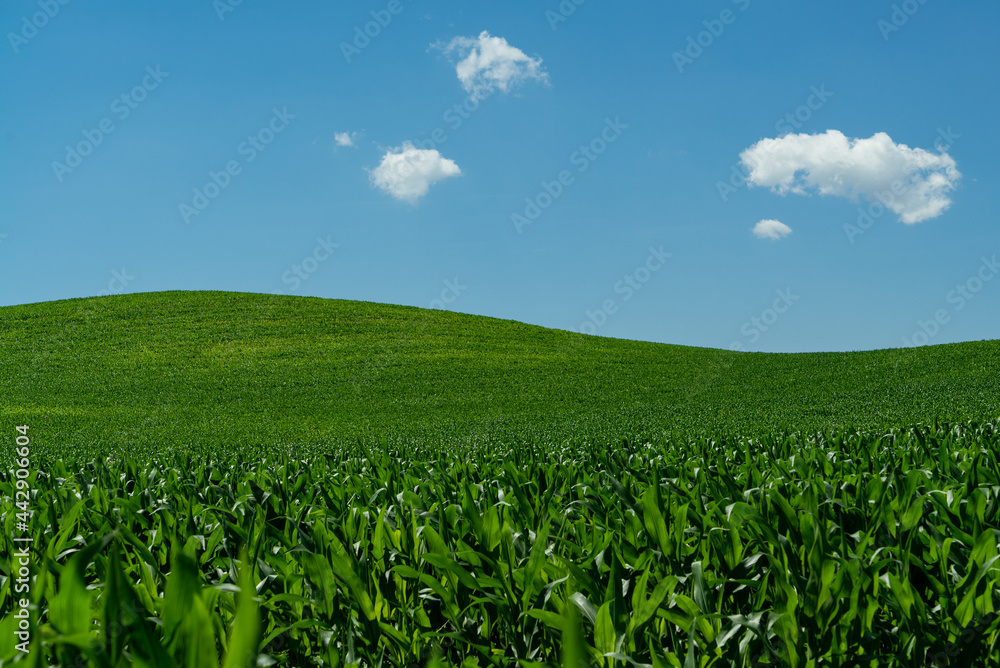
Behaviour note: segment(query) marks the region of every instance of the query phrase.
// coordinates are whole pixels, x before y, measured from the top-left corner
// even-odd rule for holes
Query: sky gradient
[[[209,289],[316,296],[440,308],[619,338],[768,352],[843,351],[999,338],[1000,330],[998,135],[1000,5],[986,0],[812,3],[748,0],[699,3],[521,2],[457,4],[424,0],[278,4],[230,1],[93,3],[11,0],[1,5],[0,150],[5,214],[0,222],[0,306],[112,293]]]

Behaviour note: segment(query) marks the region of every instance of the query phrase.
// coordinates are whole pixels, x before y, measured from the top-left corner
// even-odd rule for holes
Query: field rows
[[[384,444],[383,448],[262,458],[236,453],[216,458],[176,453],[140,459],[122,454],[78,466],[52,461],[33,473],[32,623],[36,665],[118,666],[355,665],[572,666],[855,666],[1000,665],[1000,423],[931,426],[881,433],[836,432],[728,440],[666,438],[642,443],[489,444],[446,452]],[[0,566],[0,658],[5,666],[14,656],[14,569],[7,558]],[[4,510],[3,555],[14,554],[14,479],[8,471],[0,479]]]

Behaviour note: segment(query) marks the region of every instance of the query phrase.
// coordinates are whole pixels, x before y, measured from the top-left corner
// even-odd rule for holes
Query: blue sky
[[[987,0],[811,3],[751,0],[666,3],[551,2],[449,3],[426,0],[287,4],[221,1],[100,3],[7,0],[1,7],[0,143],[4,212],[0,224],[0,305],[10,305],[109,293],[207,289],[317,296],[443,308],[605,336],[710,347],[779,352],[870,349],[997,338],[1000,324],[998,150],[997,126],[1000,6]]]

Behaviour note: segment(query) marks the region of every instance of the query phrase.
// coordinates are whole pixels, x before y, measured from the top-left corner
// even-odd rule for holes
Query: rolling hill
[[[0,466],[1,552],[37,575],[28,594],[12,587],[24,574],[0,563],[0,664],[18,655],[15,631],[32,606],[40,611],[32,646],[37,664],[95,666],[134,665],[431,666],[931,665],[998,665],[1000,554],[1000,341],[844,354],[753,354],[598,338],[489,318],[362,302],[211,292],[168,292],[55,302],[0,308],[0,400],[14,468]]]
[[[1000,415],[1000,341],[848,353],[784,354],[744,353],[594,337],[479,316],[363,302],[224,292],[164,292],[69,300],[0,308],[0,410],[6,423],[30,423],[39,442],[60,447],[95,449],[219,448],[327,446],[364,439],[489,439],[510,437],[612,441],[670,432],[753,435],[784,430],[817,430],[848,426],[877,429],[941,420],[991,419]]]

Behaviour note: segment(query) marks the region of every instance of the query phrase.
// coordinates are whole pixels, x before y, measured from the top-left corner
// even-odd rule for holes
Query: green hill
[[[682,666],[927,665],[953,657],[962,666],[1000,665],[1000,499],[1000,341],[845,354],[753,354],[598,338],[494,319],[380,304],[247,294],[174,292],[64,301],[0,309],[0,404],[9,447],[0,448],[0,476],[0,553],[25,557],[33,579],[0,564],[0,665],[13,660],[21,616],[36,608],[37,665],[481,666]],[[385,439],[385,447],[337,447]]]
[[[506,436],[617,439],[672,432],[754,435],[779,430],[816,430],[845,425],[876,429],[940,420],[987,419],[1000,415],[1000,340],[863,353],[753,354],[593,337],[491,318],[364,302],[222,292],[165,292],[61,301],[0,308],[0,406],[5,424],[31,424],[37,441],[63,447],[108,448],[323,446],[364,438],[494,439]]]

